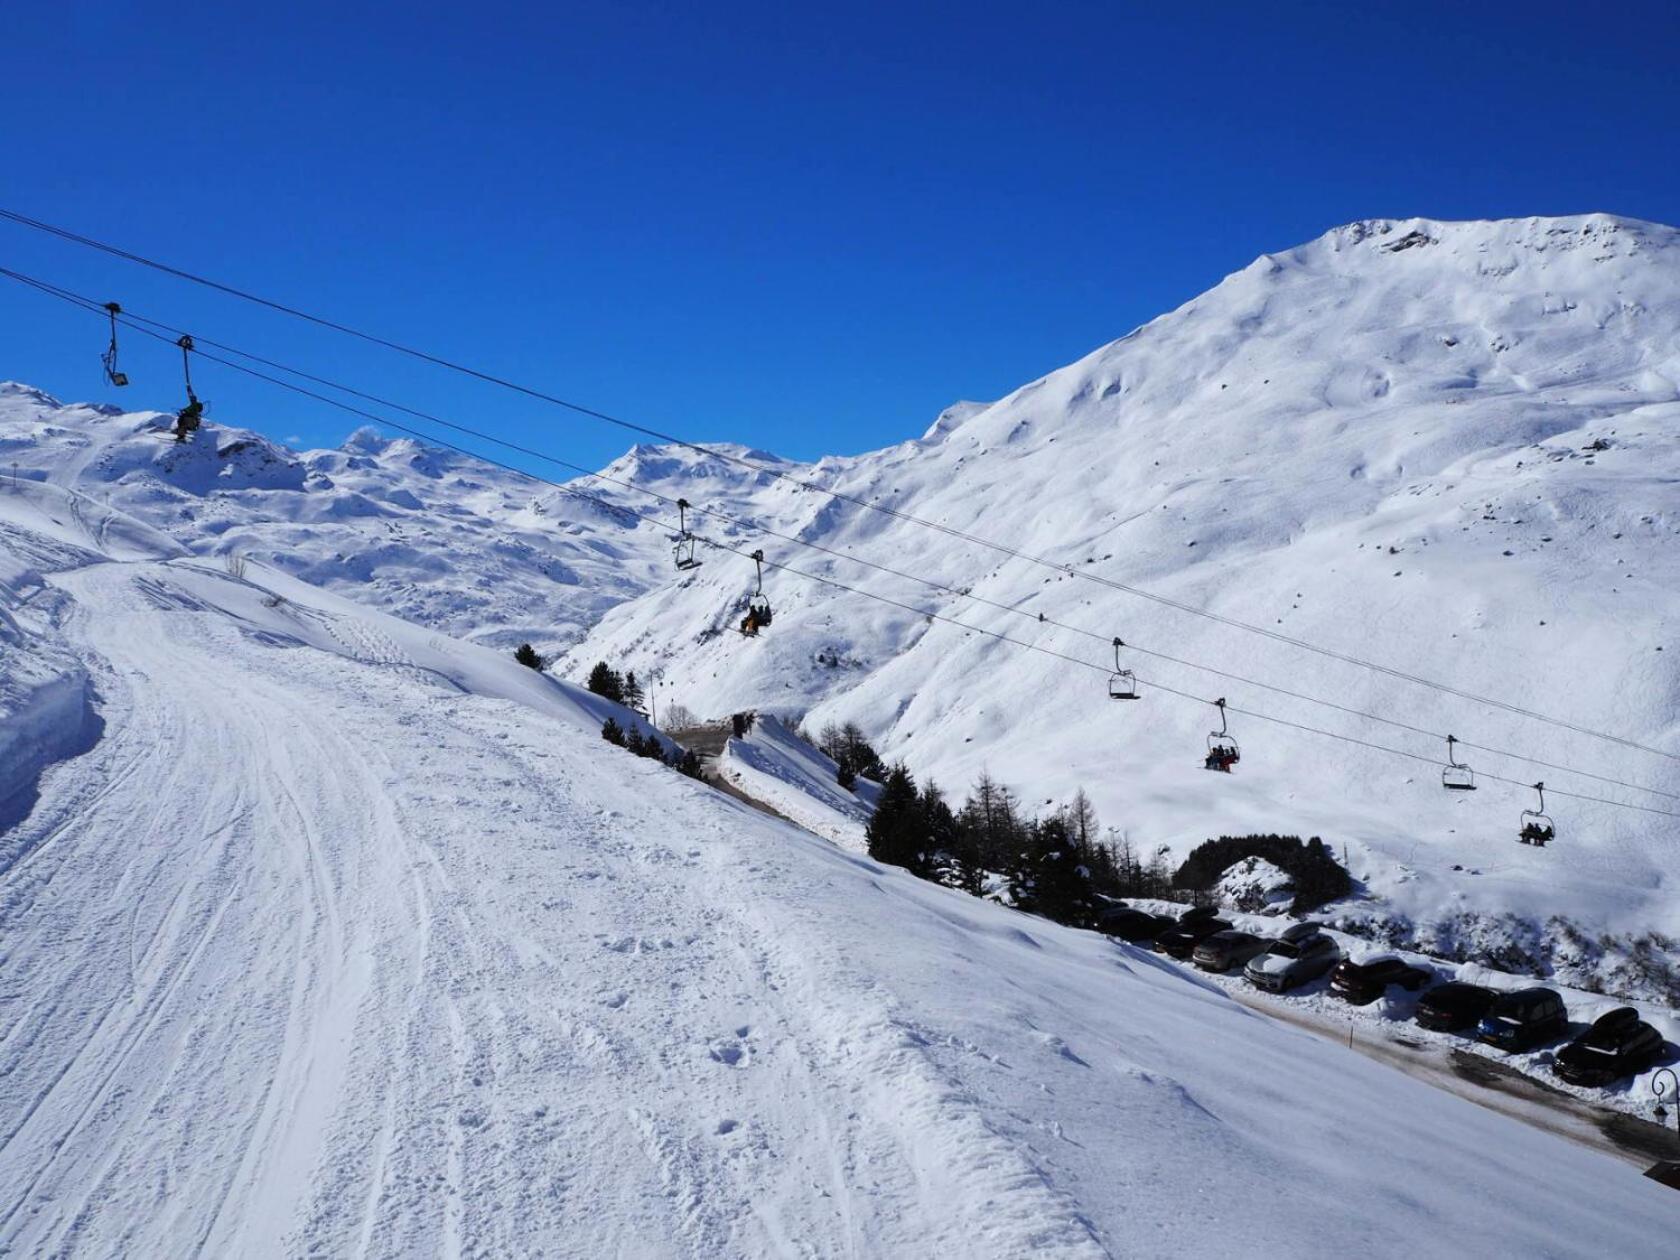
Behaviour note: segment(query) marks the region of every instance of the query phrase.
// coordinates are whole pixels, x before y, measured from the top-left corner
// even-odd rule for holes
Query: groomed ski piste
[[[1624,1163],[1497,1115],[1234,1003],[1221,991],[1144,952],[922,883],[601,741],[605,702],[484,648],[402,622],[263,567],[188,555],[158,531],[56,486],[27,482],[0,493],[7,730],[25,721],[41,740],[76,716],[76,737],[35,757],[10,756],[6,790],[28,809],[4,834],[0,927],[0,1253],[26,1255],[1102,1256],[1432,1254],[1527,1257],[1667,1254],[1680,1213],[1674,1196]]]

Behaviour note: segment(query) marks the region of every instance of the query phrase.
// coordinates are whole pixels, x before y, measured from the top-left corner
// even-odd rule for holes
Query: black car
[[[1453,1031],[1475,1027],[1486,1014],[1498,996],[1497,991],[1476,985],[1457,981],[1444,984],[1429,991],[1419,1001],[1414,1018],[1420,1026],[1437,1031]]]
[[[1219,932],[1231,930],[1233,925],[1209,912],[1199,913],[1192,911],[1181,917],[1178,922],[1161,932],[1156,938],[1156,947],[1174,958],[1188,959],[1197,945]]]
[[[1100,913],[1096,923],[1097,929],[1107,935],[1135,943],[1152,941],[1162,931],[1177,921],[1168,916],[1157,915],[1129,907],[1115,907]]]
[[[1641,1020],[1636,1009],[1627,1007],[1614,1010],[1599,1019],[1587,1030],[1559,1052],[1554,1067],[1555,1074],[1569,1083],[1584,1086],[1604,1086],[1649,1068],[1663,1055],[1666,1044],[1656,1029]]]
[[[1193,963],[1198,969],[1215,972],[1224,972],[1267,951],[1272,942],[1255,934],[1234,929],[1217,932],[1195,946],[1191,955]]]
[[[1382,996],[1389,985],[1397,985],[1414,992],[1426,985],[1433,976],[1430,972],[1407,963],[1395,954],[1380,954],[1357,960],[1345,959],[1336,965],[1331,974],[1330,989],[1350,1004],[1367,1004]]]
[[[1530,1050],[1555,1040],[1568,1029],[1567,1015],[1561,996],[1551,989],[1538,987],[1505,993],[1499,996],[1479,1023],[1477,1036],[1479,1040],[1510,1052]]]

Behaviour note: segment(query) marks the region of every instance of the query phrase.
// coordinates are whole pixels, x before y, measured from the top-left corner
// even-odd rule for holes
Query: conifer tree
[[[622,747],[626,746],[626,737],[623,729],[614,718],[608,717],[603,724],[601,733],[603,739],[612,744]]]
[[[587,689],[593,693],[615,702],[623,703],[624,698],[623,679],[604,662],[600,660],[592,670],[586,682]]]
[[[634,671],[629,671],[624,677],[621,685],[622,697],[621,702],[630,708],[640,711],[644,700],[644,692],[637,680]]]
[[[913,779],[901,763],[888,770],[877,805],[866,830],[870,855],[879,861],[907,868],[919,866],[921,846],[919,801]]]
[[[527,667],[541,672],[543,665],[540,657],[529,643],[522,643],[514,654],[517,662]]]

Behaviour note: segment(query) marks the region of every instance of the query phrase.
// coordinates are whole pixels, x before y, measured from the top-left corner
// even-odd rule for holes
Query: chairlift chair
[[[1519,842],[1543,847],[1555,837],[1555,824],[1544,811],[1544,782],[1538,782],[1533,785],[1538,795],[1538,809],[1523,811],[1520,819]]]
[[[675,565],[678,570],[685,571],[699,567],[700,563],[696,555],[696,538],[686,529],[686,510],[691,506],[685,498],[679,498],[677,502],[679,509],[679,537],[674,548]]]
[[[750,556],[755,562],[757,578],[757,589],[748,601],[748,610],[740,625],[741,634],[750,637],[756,637],[758,630],[771,624],[773,615],[770,603],[762,588],[762,572],[763,554],[762,550],[755,550]]]
[[[1448,763],[1442,770],[1442,786],[1448,790],[1471,791],[1476,790],[1473,771],[1468,765],[1457,761],[1454,749],[1457,742],[1454,736],[1448,734]]]
[[[1111,699],[1120,700],[1135,700],[1140,698],[1137,689],[1137,684],[1133,671],[1121,667],[1119,652],[1124,645],[1121,637],[1114,637],[1113,644],[1115,651],[1115,671],[1108,680],[1108,694]]]
[[[107,350],[101,355],[105,375],[110,384],[116,387],[123,387],[129,385],[129,379],[126,373],[118,369],[117,317],[121,312],[121,306],[114,301],[104,304],[110,318],[110,340]]]
[[[1219,698],[1214,702],[1219,710],[1221,718],[1221,729],[1208,735],[1208,749],[1204,764],[1206,769],[1229,773],[1231,769],[1240,759],[1240,749],[1235,739],[1230,736],[1228,729],[1225,698]]]
[[[176,343],[182,351],[185,386],[189,402],[178,412],[173,432],[177,442],[183,442],[200,427],[206,404],[197,398],[192,385],[190,374],[190,354],[195,348],[193,338],[188,334],[183,334]]]

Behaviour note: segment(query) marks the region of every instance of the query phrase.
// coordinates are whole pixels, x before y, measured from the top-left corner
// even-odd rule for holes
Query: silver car
[[[1245,977],[1257,987],[1267,991],[1281,993],[1325,974],[1341,959],[1341,951],[1333,939],[1314,930],[1306,933],[1292,928],[1266,952],[1248,962],[1244,970]]]

